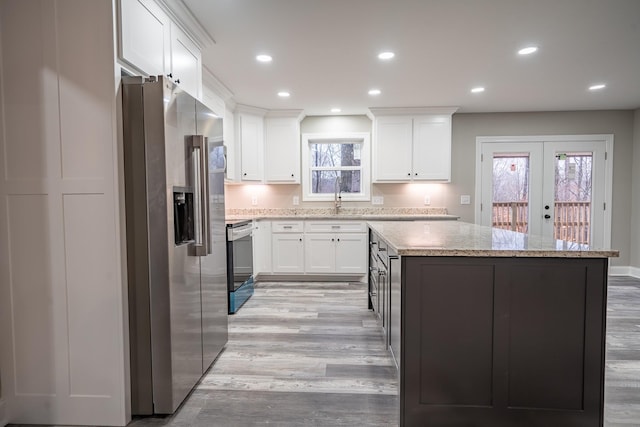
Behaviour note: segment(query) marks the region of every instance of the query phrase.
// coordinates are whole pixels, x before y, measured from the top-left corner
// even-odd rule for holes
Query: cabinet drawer
[[[272,221],[272,233],[298,233],[303,232],[304,228],[304,221]]]
[[[335,233],[353,233],[366,232],[366,223],[358,221],[307,221],[305,224],[305,232],[310,233],[328,233],[326,232]]]

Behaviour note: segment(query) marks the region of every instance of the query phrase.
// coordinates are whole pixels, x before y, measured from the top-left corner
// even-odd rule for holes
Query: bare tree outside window
[[[509,155],[495,155],[493,159],[493,200],[492,223],[493,227],[508,229],[526,233],[528,229],[529,170],[529,155],[507,154]]]
[[[592,153],[573,153],[569,154],[556,154],[555,195],[555,201],[578,202],[590,202],[592,194],[592,163],[593,157]]]
[[[334,193],[336,180],[339,175],[341,179],[341,184],[340,189],[342,193],[359,193],[362,191],[361,186],[361,144],[345,141],[341,143],[332,142],[330,143],[310,143],[311,169],[311,183],[312,193],[317,194],[323,194]]]

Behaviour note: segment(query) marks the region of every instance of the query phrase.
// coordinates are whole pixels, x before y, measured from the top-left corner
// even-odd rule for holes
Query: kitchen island
[[[388,343],[400,371],[400,424],[406,426],[603,426],[606,298],[608,258],[619,255],[614,251],[454,221],[417,221],[413,222],[370,222],[370,260],[387,260],[373,266],[369,283],[376,286],[375,294],[382,297],[377,306]]]

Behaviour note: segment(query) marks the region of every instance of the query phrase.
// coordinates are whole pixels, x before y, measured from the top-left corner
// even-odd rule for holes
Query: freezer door
[[[224,190],[224,177],[226,166],[225,148],[222,144],[222,119],[217,117],[208,109],[196,101],[197,119],[197,133],[204,136],[207,148],[208,174],[208,219],[209,231],[208,254],[201,257],[202,324],[203,354],[202,373],[209,368],[228,340],[228,312],[226,256],[226,236]]]
[[[176,244],[172,237],[162,243],[168,248],[169,286],[168,299],[165,300],[164,291],[160,292],[152,285],[152,334],[154,385],[153,396],[155,413],[173,413],[199,380],[202,373],[202,348],[200,282],[200,258],[193,255],[192,243]],[[163,86],[163,96],[155,101],[165,105],[164,127],[165,131],[165,169],[166,181],[164,187],[167,200],[172,200],[175,187],[183,187],[192,188],[192,160],[191,151],[187,145],[187,138],[196,132],[195,117],[195,99],[168,81],[162,80]],[[172,236],[174,229],[174,212],[172,203],[167,203],[163,206],[150,205],[150,213],[164,209],[167,227],[161,235]],[[154,231],[150,229],[150,236],[154,235]]]

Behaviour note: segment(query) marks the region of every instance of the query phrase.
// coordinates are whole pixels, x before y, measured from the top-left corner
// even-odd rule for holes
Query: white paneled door
[[[600,247],[608,246],[610,242],[611,216],[610,202],[611,196],[611,160],[607,158],[607,152],[612,152],[613,137],[609,135],[490,138],[478,138],[479,164],[479,195],[476,199],[481,201],[477,214],[481,224],[532,234],[548,236],[557,239]]]

